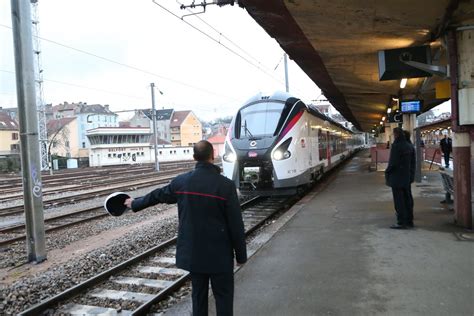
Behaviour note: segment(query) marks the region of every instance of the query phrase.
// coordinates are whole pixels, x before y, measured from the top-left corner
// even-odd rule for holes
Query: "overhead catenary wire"
[[[85,89],[92,90],[105,93],[110,94],[132,98],[146,100],[146,99],[147,98],[138,96],[130,95],[114,91],[107,90],[98,88],[90,87],[78,84],[61,81],[50,79],[43,78],[43,81],[59,84]],[[7,73],[15,75],[15,71],[4,70],[0,69],[0,72]]]
[[[39,36],[38,38],[46,42],[47,42],[87,55],[127,68],[143,73],[165,80],[184,86],[213,95],[230,99],[235,99],[229,96],[220,94],[203,88],[199,87],[168,77],[134,66],[123,63],[118,61],[89,52],[82,49],[76,48],[69,45],[65,44],[52,40]],[[0,24],[0,26],[5,28],[12,29],[12,27],[4,24]]]
[[[270,73],[258,65],[257,65],[248,59],[221,42],[202,30],[190,23],[182,19],[176,14],[171,11],[167,8],[160,4],[155,1],[157,0],[152,0],[152,2],[170,14],[189,26],[205,36],[223,47],[233,54],[237,56],[252,66],[256,68],[277,82],[282,83],[284,83],[282,81],[276,78]]]
[[[241,47],[220,31],[218,29],[207,22],[202,18],[198,15],[194,15],[192,16],[198,19],[221,36],[221,37],[225,39],[234,46],[256,62],[263,67],[268,68],[263,65],[261,61],[256,58],[251,54]],[[193,11],[188,8],[186,8],[187,11],[193,13]],[[179,4],[182,5],[182,3],[178,1],[175,1]]]

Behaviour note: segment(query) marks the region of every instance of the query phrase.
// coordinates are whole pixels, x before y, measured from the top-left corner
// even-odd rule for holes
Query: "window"
[[[69,144],[70,146],[69,141],[65,141],[65,147],[68,148],[69,148]]]
[[[18,140],[18,133],[12,133],[12,140]]]
[[[109,153],[108,156],[108,158],[111,158],[112,156],[113,155]]]
[[[278,124],[285,103],[274,103],[263,102],[251,105],[241,109],[239,114],[240,129],[238,129],[239,134],[239,138],[266,137],[272,137]]]
[[[82,142],[82,148],[86,148],[86,143],[84,142]]]
[[[10,146],[12,152],[13,151],[19,151],[20,147],[19,149],[19,144],[13,144]]]

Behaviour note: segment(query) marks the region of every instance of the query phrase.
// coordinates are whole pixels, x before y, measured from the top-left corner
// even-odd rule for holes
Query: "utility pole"
[[[152,108],[153,131],[154,142],[155,170],[159,172],[159,170],[158,149],[158,147],[157,149],[158,143],[156,129],[156,119],[155,100],[155,85],[156,84],[152,83],[150,84],[151,88]]]
[[[288,54],[284,53],[284,63],[285,75],[285,79],[286,91],[288,94],[289,90],[289,85],[288,70],[288,66],[287,55]]]
[[[33,56],[31,8],[29,0],[11,0],[11,7],[15,62],[16,82],[18,109],[20,128],[21,162],[23,179],[24,201],[28,258],[28,262],[43,262],[46,258],[45,238],[43,210],[40,154],[38,128],[38,118],[36,104],[35,79]]]

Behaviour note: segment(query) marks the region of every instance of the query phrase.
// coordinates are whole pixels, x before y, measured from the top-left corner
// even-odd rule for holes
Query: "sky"
[[[38,5],[41,58],[44,80],[44,101],[55,105],[65,101],[109,104],[112,111],[124,111],[151,107],[150,83],[154,83],[163,94],[156,93],[156,107],[180,110],[193,110],[201,119],[208,120],[234,114],[245,101],[260,91],[269,92],[285,89],[283,59],[283,50],[248,14],[245,10],[236,6],[219,7],[215,5],[208,5],[205,13],[180,19],[160,7],[164,7],[180,17],[188,12],[180,9],[180,3],[191,4],[192,0],[156,0],[158,5],[149,0],[40,0]],[[16,107],[16,100],[10,0],[0,0],[0,107]],[[290,92],[307,103],[321,97],[321,91],[291,59],[288,64]],[[188,22],[206,34],[191,27]]]

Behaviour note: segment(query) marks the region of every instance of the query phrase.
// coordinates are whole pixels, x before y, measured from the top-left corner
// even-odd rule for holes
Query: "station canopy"
[[[409,79],[405,89],[400,90],[400,80],[379,81],[378,58],[378,51],[412,46],[431,45],[432,64],[447,66],[446,48],[443,38],[448,27],[462,25],[468,18],[473,19],[473,11],[474,1],[452,0],[272,0],[240,0],[239,3],[270,36],[276,39],[283,49],[320,88],[325,96],[345,118],[353,123],[359,130],[370,131],[384,116],[394,97],[401,96],[405,99],[419,98],[424,100],[423,112],[447,100],[435,98],[435,83],[444,79],[438,76]]]

